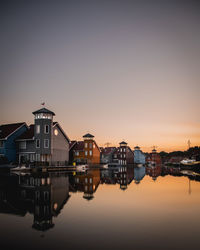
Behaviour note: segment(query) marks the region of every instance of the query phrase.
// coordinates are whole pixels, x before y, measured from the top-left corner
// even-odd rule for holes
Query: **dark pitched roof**
[[[22,140],[33,139],[34,135],[34,124],[33,124],[29,126],[28,130],[24,132],[21,136],[20,136],[15,140]]]
[[[69,149],[70,149],[78,142],[74,140],[72,141],[70,141],[69,145]]]
[[[83,138],[94,138],[94,136],[89,133],[88,133],[84,135]]]
[[[35,114],[33,115],[41,113],[46,113],[50,114],[55,115],[55,113],[45,108],[40,108],[42,109],[37,110],[31,113]]]
[[[18,123],[8,124],[0,125],[0,139],[5,139],[9,136],[15,131],[21,127],[22,125],[26,125],[26,123],[24,122],[20,123]]]
[[[102,149],[102,154],[107,155],[108,155],[112,153],[116,150],[116,147],[107,147]]]
[[[123,141],[118,144],[126,144],[126,145],[128,144],[124,141]]]
[[[77,141],[76,146],[75,144],[74,150],[84,150],[84,141]]]

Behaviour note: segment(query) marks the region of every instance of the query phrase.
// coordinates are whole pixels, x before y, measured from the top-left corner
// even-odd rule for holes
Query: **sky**
[[[112,0],[99,0],[45,1],[41,0],[11,1],[7,0],[0,2],[0,124],[25,121],[28,125],[34,122],[32,112],[40,108],[42,102],[56,114],[54,120],[58,121],[71,140],[81,140],[83,135],[88,132],[94,135],[98,144],[103,147],[108,141],[111,146],[117,146],[120,141],[125,140],[131,148],[138,145],[145,151],[151,151],[153,145],[157,146],[158,151],[186,150],[189,138],[192,146],[200,145],[200,119],[199,112],[200,100],[199,96],[200,92],[200,5],[198,1],[178,1],[150,0],[146,1]]]

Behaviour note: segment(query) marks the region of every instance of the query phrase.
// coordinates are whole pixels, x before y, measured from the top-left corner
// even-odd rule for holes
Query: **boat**
[[[200,163],[200,161],[198,161],[191,159],[185,159],[180,162],[182,165],[191,166],[199,165]]]
[[[87,165],[78,165],[77,167],[76,165],[76,170],[80,172],[84,172],[90,167]]]
[[[22,171],[29,171],[30,169],[30,167],[25,167],[27,166],[23,165],[21,166],[20,166],[13,168],[10,169],[11,172]]]
[[[108,164],[104,164],[103,167],[104,169],[108,169]]]
[[[141,163],[139,163],[135,165],[137,166],[135,167],[141,168],[145,165]]]

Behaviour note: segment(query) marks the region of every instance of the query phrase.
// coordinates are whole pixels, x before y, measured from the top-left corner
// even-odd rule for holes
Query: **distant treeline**
[[[200,147],[197,146],[189,148],[187,151],[175,151],[167,153],[168,152],[162,151],[159,153],[162,158],[169,157],[178,156],[190,158],[194,156],[200,155]]]

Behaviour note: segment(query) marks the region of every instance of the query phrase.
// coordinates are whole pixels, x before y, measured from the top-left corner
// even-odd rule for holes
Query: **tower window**
[[[40,125],[36,125],[36,133],[39,134],[40,132]]]
[[[89,147],[88,146],[88,143],[85,143],[85,148]]]
[[[49,125],[45,125],[44,130],[45,134],[48,134],[49,132]]]
[[[92,143],[89,143],[89,147],[92,148]]]
[[[49,139],[45,139],[44,142],[44,148],[49,148]]]
[[[40,148],[40,139],[36,139],[36,148]]]
[[[92,150],[89,151],[90,156],[92,156]]]

